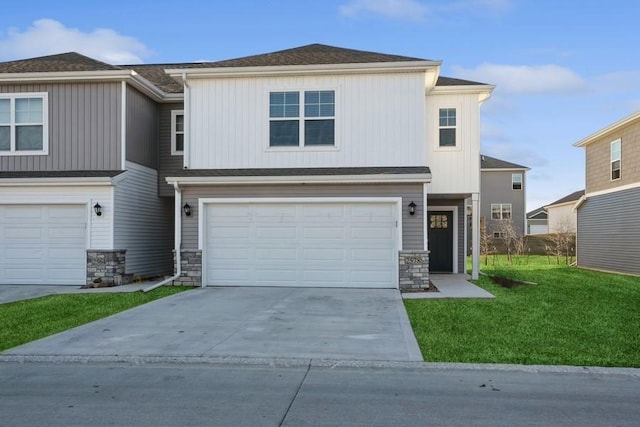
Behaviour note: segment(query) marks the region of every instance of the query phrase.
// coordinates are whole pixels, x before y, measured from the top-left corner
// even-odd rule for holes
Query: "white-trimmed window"
[[[455,108],[441,108],[439,111],[439,147],[456,147],[456,129],[457,113]]]
[[[182,155],[184,151],[184,110],[171,110],[171,155]]]
[[[15,93],[13,94],[0,94],[0,155],[40,155],[48,153],[48,93]]]
[[[491,204],[491,214],[493,220],[507,220],[511,219],[512,215],[512,204],[508,204]]]
[[[271,92],[269,96],[269,147],[335,146],[335,92],[331,90],[301,91]],[[301,99],[305,103],[301,109]]]
[[[515,190],[522,190],[523,188],[523,174],[519,173],[516,173],[512,174],[512,189]]]
[[[612,142],[610,148],[611,173],[611,180],[617,180],[621,178],[621,140],[619,139]]]

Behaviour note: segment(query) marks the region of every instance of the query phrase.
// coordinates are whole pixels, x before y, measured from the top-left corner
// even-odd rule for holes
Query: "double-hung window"
[[[335,91],[288,91],[286,92],[271,92],[269,109],[270,123],[270,138],[269,143],[270,147],[335,146]]]
[[[610,147],[611,175],[611,180],[617,180],[621,178],[621,140],[619,139],[612,142]]]
[[[182,155],[184,151],[184,114],[183,110],[171,110],[171,155]]]
[[[0,94],[0,155],[22,155],[47,154],[48,148],[48,131],[47,127],[48,109],[48,100],[47,93],[20,93],[18,94]]]
[[[511,219],[512,205],[510,204],[491,204],[491,211],[492,219],[497,220],[506,220]]]
[[[439,111],[439,147],[456,147],[456,108],[441,108]]]
[[[522,190],[523,186],[523,174],[517,173],[513,174],[512,175],[512,189],[515,190]]]

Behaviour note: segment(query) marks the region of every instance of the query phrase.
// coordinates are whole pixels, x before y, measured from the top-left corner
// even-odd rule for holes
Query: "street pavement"
[[[541,372],[522,370],[468,369],[416,367],[388,367],[368,368],[302,365],[297,366],[212,364],[124,364],[20,363],[0,362],[0,425],[5,426],[269,426],[591,426],[640,426],[640,374],[605,374],[574,370],[566,372]]]

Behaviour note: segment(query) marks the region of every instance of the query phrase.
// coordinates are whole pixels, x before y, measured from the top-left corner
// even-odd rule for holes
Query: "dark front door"
[[[428,211],[428,240],[430,253],[429,256],[429,266],[430,272],[453,272],[453,213],[450,211]]]

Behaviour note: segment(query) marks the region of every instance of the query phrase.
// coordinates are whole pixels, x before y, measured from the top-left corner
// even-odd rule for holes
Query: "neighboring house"
[[[527,230],[527,235],[545,234],[549,234],[548,217],[547,211],[543,208],[545,207],[541,207],[530,212],[526,214]]]
[[[561,198],[544,207],[547,213],[548,229],[548,233],[576,233],[577,216],[575,211],[575,207],[580,198],[584,195],[585,191],[583,190],[579,190]]]
[[[171,247],[175,248],[175,282],[200,285],[265,286],[424,287],[429,271],[465,273],[464,240],[464,200],[470,196],[478,219],[480,180],[479,150],[480,104],[490,96],[494,86],[439,76],[441,62],[315,44],[272,53],[210,63],[110,66],[73,53],[0,64],[0,101],[0,131],[6,122],[11,136],[8,148],[0,135],[0,204],[3,250],[29,270],[29,266],[48,258],[30,259],[28,255],[36,249],[74,260],[74,283],[92,279],[98,270],[126,269],[126,274],[143,275],[164,274],[171,269]],[[52,261],[44,272],[28,282],[47,282],[58,263]],[[16,268],[9,276],[0,277],[0,283],[10,283],[22,275]],[[58,222],[78,225],[72,234],[57,226]],[[44,239],[30,238],[33,224]],[[22,217],[21,228],[6,219]],[[66,235],[77,236],[68,249]],[[478,276],[478,260],[475,256],[473,275]],[[473,246],[479,245],[479,236],[474,232]],[[93,211],[99,203],[101,216]],[[56,209],[63,204],[70,212]]]
[[[502,220],[510,220],[520,234],[525,234],[526,175],[528,167],[480,154],[481,183],[480,222],[486,224],[488,233],[494,237],[500,238],[499,225]],[[468,253],[471,254],[471,234],[473,219],[471,213],[470,200],[467,200],[467,239]]]
[[[638,221],[638,209],[640,205],[640,110],[574,144],[585,149],[586,159],[586,193],[577,206],[577,262],[580,267],[616,272],[640,275],[640,221]]]
[[[481,221],[486,221],[488,232],[500,238],[498,226],[501,221],[510,220],[520,234],[525,234],[526,190],[526,172],[530,169],[527,167],[481,154],[481,206],[480,211]]]

